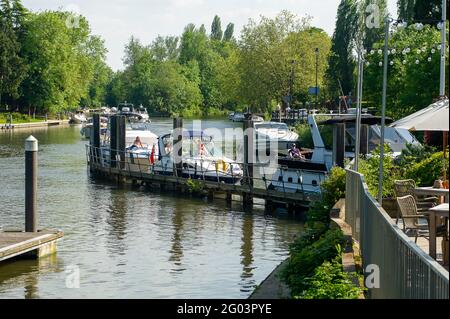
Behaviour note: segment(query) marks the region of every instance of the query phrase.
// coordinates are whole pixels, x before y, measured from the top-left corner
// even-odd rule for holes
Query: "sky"
[[[233,22],[235,26],[235,36],[238,36],[243,26],[248,23],[249,18],[259,20],[260,15],[274,17],[281,11],[286,9],[302,17],[306,15],[312,16],[312,25],[323,29],[331,36],[334,30],[337,8],[341,0],[219,0],[62,0],[22,0],[23,4],[32,11],[51,10],[61,9],[82,14],[89,20],[93,34],[99,35],[105,40],[105,44],[108,50],[107,62],[114,70],[123,69],[122,59],[124,54],[124,47],[132,35],[140,39],[142,43],[149,44],[159,35],[181,35],[186,24],[193,23],[198,26],[204,24],[209,32],[214,15],[220,15],[223,30],[229,22]],[[396,0],[388,0],[389,12],[396,17]]]

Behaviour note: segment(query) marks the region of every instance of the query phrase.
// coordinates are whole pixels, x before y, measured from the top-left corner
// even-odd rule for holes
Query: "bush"
[[[444,166],[443,152],[438,152],[423,160],[417,163],[415,163],[407,167],[403,178],[415,180],[416,184],[420,186],[428,186],[433,185],[434,181],[442,177],[443,166]],[[445,162],[445,167],[448,167],[449,163],[447,158]]]
[[[324,234],[318,240],[314,241],[316,238],[312,231],[306,233],[298,239],[298,242],[293,244],[291,248],[291,257],[287,265],[282,272],[282,277],[291,289],[292,295],[296,296],[300,294],[305,290],[309,288],[310,283],[306,279],[314,274],[315,269],[323,263],[324,261],[333,259],[337,255],[336,246],[343,243],[343,235],[339,228],[335,230],[329,230]]]
[[[346,172],[343,168],[337,167],[333,167],[330,172],[327,179],[321,184],[322,191],[324,204],[327,205],[330,210],[338,200],[345,197]]]
[[[366,159],[361,158],[359,161],[359,172],[364,175],[370,194],[376,198],[378,193],[379,177],[380,149],[376,148]],[[383,162],[383,182],[382,187],[383,197],[386,198],[394,196],[394,181],[400,179],[401,179],[401,171],[398,166],[395,165],[393,157],[387,145],[385,148],[385,154]]]
[[[301,147],[306,148],[314,148],[314,145],[312,136],[310,128],[308,124],[299,124],[295,126],[295,130],[298,135],[299,135],[299,139]]]
[[[204,189],[203,183],[202,183],[199,181],[193,180],[190,178],[186,181],[186,185],[188,189],[189,193],[193,194],[197,194],[202,193],[202,192]]]
[[[331,262],[326,261],[314,271],[314,275],[305,279],[305,281],[309,287],[308,289],[304,291],[296,298],[309,299],[357,299],[362,292],[361,288],[357,287],[352,283],[350,275],[343,271],[342,261],[341,260],[340,247],[338,248],[338,254]],[[351,275],[357,276],[355,273]]]
[[[407,144],[405,149],[402,151],[401,155],[397,157],[394,161],[395,165],[397,165],[401,170],[405,171],[411,166],[416,163],[420,162],[430,157],[437,152],[436,148],[426,145],[417,145]]]

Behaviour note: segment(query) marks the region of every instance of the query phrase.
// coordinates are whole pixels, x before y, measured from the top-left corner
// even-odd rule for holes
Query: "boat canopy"
[[[203,131],[197,130],[183,130],[183,138],[187,138],[191,139],[196,138],[209,139],[211,140],[212,138],[213,137],[207,134]],[[162,138],[165,138],[172,135],[172,133],[162,136]]]
[[[319,122],[318,125],[330,125],[342,123],[346,123],[350,122],[351,123],[356,121],[356,115],[346,115],[341,114],[334,118]],[[380,124],[382,118],[379,116],[375,116],[366,114],[362,114],[361,117],[361,123],[364,124],[373,125]],[[385,123],[388,124],[392,123],[393,121],[391,118],[387,117],[385,119]]]

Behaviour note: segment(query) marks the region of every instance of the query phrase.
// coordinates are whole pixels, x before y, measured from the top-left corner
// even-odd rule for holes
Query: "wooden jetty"
[[[49,121],[37,122],[24,123],[14,124],[10,124],[8,123],[4,124],[0,124],[0,131],[7,131],[17,129],[25,129],[38,128],[56,126],[67,124],[70,122],[67,120],[47,120]]]
[[[56,252],[56,241],[64,236],[61,231],[53,230],[43,230],[45,231],[33,232],[28,232],[8,231],[0,232],[0,262],[18,256],[32,258],[40,258],[52,254]]]
[[[286,205],[289,209],[302,208],[308,208],[311,201],[317,198],[321,194],[310,192],[293,192],[285,189],[281,190],[268,187],[271,182],[272,175],[254,176],[253,171],[259,164],[253,164],[250,154],[253,154],[251,138],[244,137],[244,163],[238,163],[243,167],[244,175],[242,184],[234,184],[205,179],[204,172],[200,172],[199,176],[191,178],[181,175],[182,165],[180,161],[173,161],[178,163],[173,169],[173,175],[155,173],[151,164],[134,163],[125,149],[125,119],[120,116],[111,116],[111,131],[109,155],[103,155],[104,148],[100,146],[100,130],[98,116],[94,115],[93,128],[90,144],[86,146],[87,163],[93,177],[108,179],[120,183],[129,183],[168,190],[174,190],[178,192],[189,192],[189,187],[193,180],[201,187],[202,193],[206,193],[209,198],[220,197],[224,195],[227,201],[231,201],[233,195],[239,195],[245,207],[253,204],[253,198],[259,198],[265,200],[266,205],[270,206],[274,203],[281,203]],[[174,131],[182,126],[182,119],[174,119]],[[245,120],[244,125],[244,131],[253,124],[251,120]],[[174,135],[174,142],[179,142],[182,136]]]

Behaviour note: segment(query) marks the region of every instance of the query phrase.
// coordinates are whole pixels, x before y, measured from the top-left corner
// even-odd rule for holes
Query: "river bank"
[[[63,125],[67,125],[69,124],[69,120],[47,120],[49,121],[36,122],[22,123],[14,124],[14,123],[10,125],[11,124],[1,123],[0,126],[0,131],[8,131],[18,129],[24,129],[39,128],[46,127]]]

